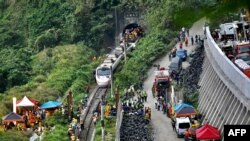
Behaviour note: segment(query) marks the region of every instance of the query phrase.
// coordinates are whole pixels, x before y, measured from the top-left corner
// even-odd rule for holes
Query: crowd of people
[[[86,111],[88,104],[88,98],[86,95],[80,102],[78,105],[76,116],[72,119],[69,125],[67,134],[69,138],[70,141],[79,141],[80,139],[81,132],[84,130],[87,130],[84,124],[84,115]],[[116,109],[115,105],[112,105],[108,104],[105,100],[105,110],[104,114],[105,118],[112,117],[112,116],[115,117],[116,115]],[[92,122],[95,126],[101,114],[101,105],[100,105],[93,111],[92,116]]]
[[[77,110],[76,117],[72,118],[72,119],[69,125],[67,134],[69,138],[70,141],[76,141],[80,140],[80,134],[83,129],[84,131],[84,115],[86,108],[88,105],[87,106],[88,100],[88,96],[84,96],[78,104]]]
[[[125,114],[136,114],[144,117],[148,124],[150,122],[151,118],[151,109],[150,107],[146,107],[145,108],[144,103],[147,102],[147,98],[148,96],[145,90],[143,90],[140,88],[139,88],[136,90],[135,90],[133,85],[131,85],[131,87],[127,90],[125,90],[124,98],[124,102],[122,104],[122,108]]]
[[[14,129],[20,131],[26,131],[30,132],[31,131],[33,135],[35,134],[39,136],[41,136],[44,131],[49,131],[53,129],[53,125],[52,124],[48,124],[45,119],[51,115],[53,113],[58,112],[56,111],[61,111],[60,108],[56,108],[51,110],[40,109],[36,104],[34,107],[28,107],[30,108],[24,107],[17,107],[17,114],[21,115],[22,119],[23,119],[22,121],[10,122],[3,122],[3,129],[6,131],[12,129]]]
[[[124,34],[124,38],[125,42],[135,42],[138,38],[138,37],[142,36],[143,30],[140,26],[136,26],[138,27],[133,27],[129,29],[126,29]]]
[[[82,129],[83,131],[83,127],[82,126],[77,119],[73,118],[72,121],[69,126],[68,131],[68,136],[70,141],[79,141],[80,139],[80,134]]]

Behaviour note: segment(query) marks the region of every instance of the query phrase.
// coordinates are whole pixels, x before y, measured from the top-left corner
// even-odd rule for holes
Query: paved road
[[[148,95],[148,100],[145,104],[145,106],[151,107],[152,111],[152,123],[155,133],[155,141],[183,141],[183,138],[177,138],[177,134],[172,130],[171,122],[170,118],[167,118],[162,112],[158,111],[154,108],[155,99],[153,98],[151,90],[154,79],[153,71],[157,69],[153,67],[148,71],[148,76],[149,76],[144,83],[144,88],[147,92],[149,96]],[[202,35],[203,33],[203,28],[202,28],[205,22],[205,19],[203,18],[195,23],[189,31],[190,38],[192,36],[198,35]],[[156,61],[155,64],[159,64],[164,67],[167,68],[170,63],[168,55],[166,55],[166,56]],[[192,46],[191,47],[191,42],[189,39],[189,46],[187,47],[186,48],[184,44],[184,48],[188,50],[188,54],[189,53],[196,47]],[[188,66],[188,63],[184,63],[183,66]],[[179,44],[177,44],[176,47],[179,48]]]

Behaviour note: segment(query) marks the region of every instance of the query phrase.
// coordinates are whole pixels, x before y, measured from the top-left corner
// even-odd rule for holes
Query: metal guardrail
[[[229,80],[235,84],[235,85],[248,100],[250,99],[250,79],[235,66],[226,56],[221,50],[215,42],[211,35],[209,28],[210,27],[206,27],[206,35],[207,39],[206,41],[211,52],[212,56],[220,68],[224,73]],[[229,88],[230,90],[230,87]]]
[[[119,100],[117,112],[116,125],[116,134],[115,141],[120,141],[120,131],[121,123],[123,118],[122,105],[121,100]]]

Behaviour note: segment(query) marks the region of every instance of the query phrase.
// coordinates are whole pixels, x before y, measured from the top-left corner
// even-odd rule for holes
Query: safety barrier
[[[212,56],[220,68],[218,69],[221,69],[229,80],[233,83],[235,84],[235,85],[242,94],[248,99],[250,99],[250,79],[235,66],[226,56],[221,50],[215,42],[210,33],[209,27],[206,27],[206,35],[207,39],[206,41],[208,45],[210,51],[212,55]],[[233,94],[237,94],[239,93],[235,93]],[[229,89],[231,89],[230,86]]]
[[[117,111],[116,126],[116,134],[115,141],[120,141],[120,129],[123,116],[122,107],[121,100],[120,99],[118,105],[117,109],[118,107]]]

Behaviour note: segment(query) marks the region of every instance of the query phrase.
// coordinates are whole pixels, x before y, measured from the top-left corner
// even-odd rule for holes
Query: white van
[[[191,123],[189,118],[187,117],[178,117],[180,118],[176,118],[176,124],[175,124],[177,135],[178,138],[184,135],[184,133],[186,130],[186,129],[190,128]]]

